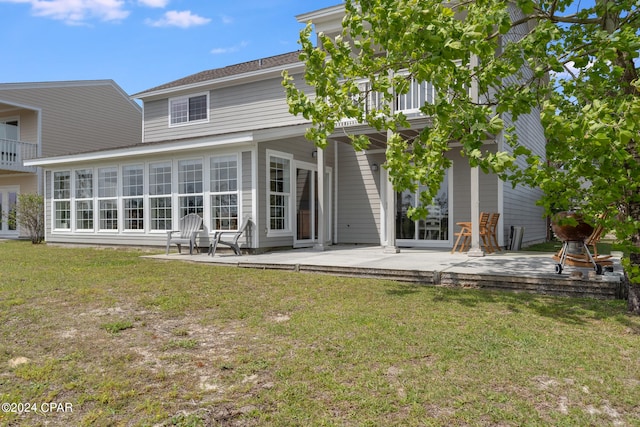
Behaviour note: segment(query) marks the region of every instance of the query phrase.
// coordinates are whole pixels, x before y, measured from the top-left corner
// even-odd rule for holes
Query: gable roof
[[[204,71],[158,86],[152,88],[132,95],[133,98],[140,98],[152,93],[160,91],[164,91],[185,86],[190,86],[218,79],[244,75],[244,74],[264,71],[293,64],[300,63],[299,56],[301,51],[296,51],[287,53],[228,66]]]

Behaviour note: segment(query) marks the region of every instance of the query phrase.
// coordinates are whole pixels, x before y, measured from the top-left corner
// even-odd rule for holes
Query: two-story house
[[[46,239],[50,242],[147,245],[162,246],[166,241],[166,231],[177,228],[180,217],[195,212],[204,218],[199,244],[206,247],[212,232],[236,229],[246,214],[253,220],[242,246],[257,252],[279,247],[325,246],[331,244],[368,244],[394,246],[452,248],[456,222],[471,220],[474,200],[482,211],[501,213],[498,239],[504,247],[511,225],[525,226],[525,242],[545,240],[546,226],[541,209],[535,206],[539,190],[504,185],[495,175],[473,175],[467,161],[454,149],[447,154],[453,161],[432,208],[439,213],[436,226],[407,218],[407,206],[417,203],[417,194],[396,194],[390,187],[384,170],[386,137],[363,125],[346,121],[340,126],[369,134],[374,144],[365,152],[356,152],[337,131],[330,145],[321,151],[303,137],[309,122],[290,114],[281,82],[283,69],[295,78],[297,87],[314,91],[303,80],[304,66],[297,51],[280,55],[202,72],[132,95],[144,103],[142,143],[121,148],[29,160],[26,165],[45,167]],[[396,108],[406,112],[414,132],[430,122],[417,110],[421,102],[429,102],[434,93],[428,83],[414,82],[410,93],[397,99]],[[535,114],[516,122],[521,142],[544,156],[544,138],[539,119]],[[298,16],[299,22],[313,21],[317,31],[338,31],[345,7],[341,5]],[[504,148],[500,136],[486,143],[488,151]]]
[[[77,81],[30,83],[12,83],[0,84],[0,238],[17,238],[21,234],[15,215],[18,195],[22,193],[42,193],[43,187],[42,169],[36,166],[25,166],[24,161],[41,157],[48,157],[134,144],[140,141],[141,135],[140,122],[142,114],[140,106],[131,100],[125,92],[111,80]]]

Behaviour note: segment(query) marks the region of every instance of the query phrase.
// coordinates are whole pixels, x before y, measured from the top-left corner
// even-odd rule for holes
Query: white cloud
[[[227,25],[233,23],[234,21],[235,20],[231,17],[226,15],[221,15],[220,17],[223,24]]]
[[[224,54],[236,52],[245,47],[248,46],[249,42],[243,41],[238,45],[229,47],[221,47],[215,48],[210,51],[210,53],[216,55],[220,54]]]
[[[130,13],[125,7],[125,0],[9,0],[9,2],[30,4],[34,15],[65,21],[66,23],[74,25],[79,25],[92,18],[96,18],[105,21],[117,21],[122,20],[128,17]]]
[[[144,6],[155,8],[163,8],[167,6],[169,2],[169,0],[139,0],[139,3]]]
[[[163,18],[155,21],[151,20],[145,21],[150,25],[156,27],[173,27],[188,28],[194,26],[204,25],[210,22],[211,19],[192,14],[191,11],[167,11]]]

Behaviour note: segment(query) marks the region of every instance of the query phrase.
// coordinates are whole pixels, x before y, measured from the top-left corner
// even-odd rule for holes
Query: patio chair
[[[451,252],[454,253],[460,242],[461,243],[459,251],[463,252],[469,248],[471,242],[472,226],[472,222],[460,222],[456,223],[461,227],[460,231],[453,235],[458,237]],[[481,211],[479,219],[479,225],[480,237],[488,253],[493,253],[493,248],[491,244],[488,240],[488,233],[489,213]]]
[[[487,237],[493,249],[498,250],[496,251],[501,251],[501,248],[497,240],[497,227],[500,215],[500,213],[491,213],[487,226]]]
[[[220,231],[216,232],[212,242],[209,249],[209,255],[214,256],[217,248],[220,244],[228,246],[233,249],[234,253],[238,256],[242,254],[239,246],[238,241],[241,236],[249,225],[251,221],[250,215],[245,215],[241,224],[237,231]],[[226,236],[224,241],[221,237]]]
[[[197,214],[193,213],[187,215],[180,219],[179,224],[179,230],[169,231],[167,233],[167,242],[166,253],[168,256],[171,244],[177,245],[179,253],[181,253],[181,245],[185,244],[189,244],[189,252],[192,256],[194,247],[198,250],[196,243],[196,237],[202,225],[202,218]],[[178,235],[174,236],[175,233],[179,233]]]

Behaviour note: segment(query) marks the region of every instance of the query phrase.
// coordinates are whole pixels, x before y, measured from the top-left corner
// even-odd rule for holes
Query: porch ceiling
[[[366,124],[356,124],[339,128],[331,137],[331,139],[348,144],[351,142],[348,135],[361,135],[363,134],[369,137],[371,144],[369,149],[386,149],[387,143],[387,133],[376,131]],[[417,120],[412,120],[411,123],[413,127],[411,128],[400,130],[401,135],[406,139],[414,138],[419,135],[420,131],[431,123],[430,119],[424,117]]]

